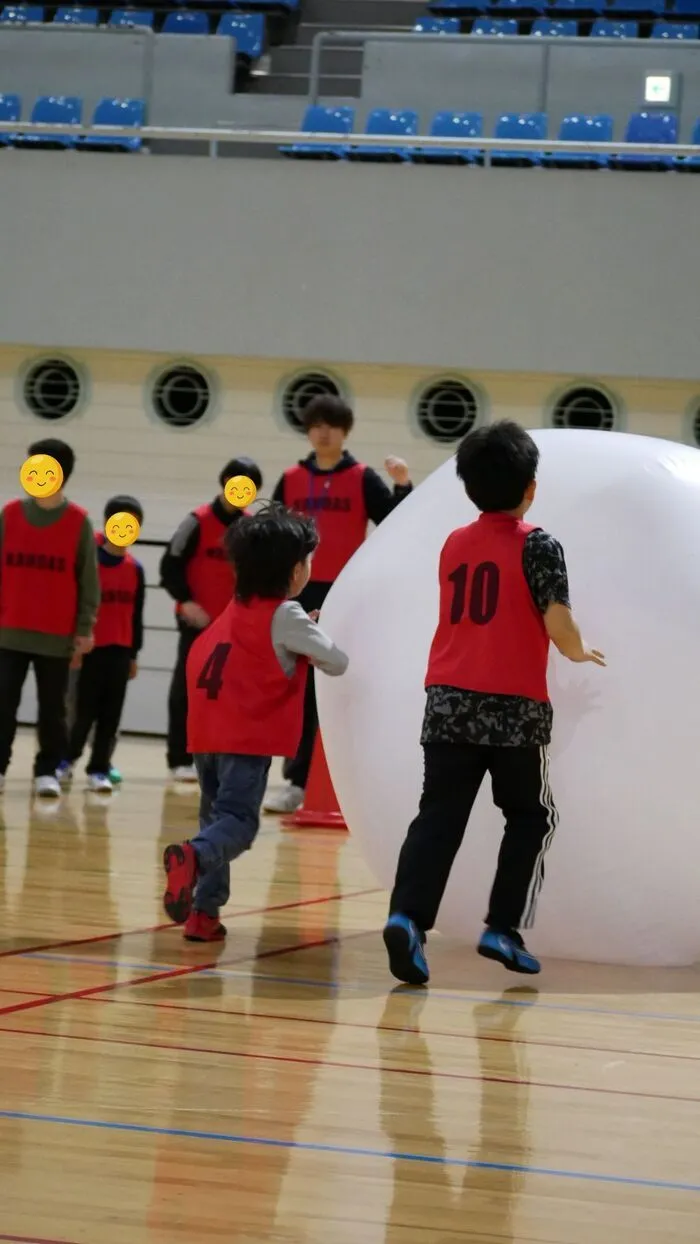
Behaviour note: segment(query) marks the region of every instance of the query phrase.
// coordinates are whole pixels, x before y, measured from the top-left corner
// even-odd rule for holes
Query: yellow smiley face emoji
[[[42,454],[30,456],[23,464],[20,471],[20,481],[24,490],[33,498],[49,498],[53,496],[61,489],[63,482],[63,472],[59,462],[50,455]]]
[[[104,533],[108,541],[116,547],[128,547],[138,539],[140,532],[140,523],[134,515],[128,512],[117,512],[109,517],[105,525]]]
[[[244,508],[249,505],[256,499],[257,489],[253,481],[245,475],[239,475],[231,478],[225,483],[224,494],[228,503],[237,508]]]

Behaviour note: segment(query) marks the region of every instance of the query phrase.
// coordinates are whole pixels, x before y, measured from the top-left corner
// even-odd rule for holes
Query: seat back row
[[[430,137],[446,139],[446,148],[405,148],[396,145],[367,148],[355,147],[346,143],[302,144],[281,149],[285,155],[303,158],[409,161],[417,162],[484,163],[484,154],[477,149],[448,148],[447,140],[484,138],[482,113],[441,111],[431,120]],[[490,163],[500,165],[587,167],[591,168],[612,167],[677,168],[672,156],[629,156],[579,152],[546,153],[534,151],[519,151],[491,151]],[[645,144],[678,144],[678,118],[672,112],[640,112],[630,116],[625,133],[625,142]],[[613,138],[613,120],[611,116],[578,114],[564,118],[559,128],[558,140],[586,144],[611,142]],[[368,115],[365,134],[395,138],[419,135],[419,115],[413,110],[375,109]],[[313,104],[307,111],[302,127],[305,133],[348,135],[352,132],[355,119],[354,108],[347,106],[328,108]],[[494,129],[493,138],[547,140],[548,118],[544,113],[507,113],[500,117]],[[698,118],[691,142],[700,146],[700,122]]]
[[[231,12],[222,15],[216,28],[216,34],[235,38],[238,54],[258,60],[264,51],[266,34],[265,15],[261,13]],[[165,34],[194,34],[207,35],[211,32],[208,13],[183,9],[167,13],[162,29]],[[0,25],[26,25],[43,23],[45,9],[39,5],[5,5],[0,14]],[[118,9],[111,12],[108,24],[112,28],[133,29],[154,27],[154,10]],[[52,24],[94,28],[98,26],[99,9],[68,6],[57,9]]]
[[[48,134],[26,134],[0,133],[0,146],[21,146],[98,147],[103,149],[135,151],[141,148],[141,139],[137,137],[112,138],[108,135],[75,136],[69,132],[57,132]],[[82,124],[83,102],[78,96],[42,96],[34,103],[30,117],[32,123],[56,126],[78,126]],[[145,123],[145,102],[140,99],[103,98],[95,107],[92,120],[93,125],[138,128]],[[9,123],[21,121],[23,100],[17,94],[0,94],[0,120]]]
[[[579,23],[574,19],[542,18],[533,21],[529,36],[574,38],[579,37]],[[634,21],[616,20],[609,18],[600,18],[594,21],[589,36],[595,38],[639,38],[639,23]],[[495,36],[516,36],[520,32],[516,18],[478,17],[473,24],[470,35]],[[673,39],[686,40],[700,38],[700,25],[694,23],[659,21],[654,24],[650,38],[664,40]],[[428,19],[420,19],[414,28],[415,32],[428,34],[435,33],[457,34],[461,31],[458,19]]]

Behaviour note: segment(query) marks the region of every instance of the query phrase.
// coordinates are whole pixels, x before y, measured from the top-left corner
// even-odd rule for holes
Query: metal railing
[[[210,155],[217,156],[219,144],[287,147],[297,145],[327,147],[351,147],[359,149],[385,148],[459,150],[481,152],[487,165],[491,151],[500,151],[525,154],[533,152],[617,155],[700,156],[700,146],[691,144],[653,144],[622,142],[582,142],[542,139],[460,138],[433,137],[426,135],[382,135],[323,133],[308,133],[297,130],[291,131],[201,127],[191,128],[155,126],[134,127],[49,125],[26,122],[0,122],[0,134],[28,134],[50,140],[52,135],[89,136],[111,138],[140,138],[143,142],[158,141],[207,144]],[[2,156],[3,163],[11,156],[11,147]]]

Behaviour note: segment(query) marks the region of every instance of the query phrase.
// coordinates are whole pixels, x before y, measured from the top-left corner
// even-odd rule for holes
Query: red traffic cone
[[[287,828],[317,827],[347,831],[347,826],[341,813],[331,781],[320,731],[318,730],[316,736],[304,802],[299,810],[289,816],[282,819],[282,825]]]

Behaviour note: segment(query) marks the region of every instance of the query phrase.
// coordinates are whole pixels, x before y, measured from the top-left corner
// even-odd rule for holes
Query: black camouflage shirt
[[[428,687],[421,739],[421,743],[446,742],[498,746],[539,746],[548,744],[551,738],[552,722],[552,705],[520,697],[472,692],[449,686]],[[556,539],[538,528],[526,537],[523,552],[523,571],[536,606],[543,614],[551,603],[570,604],[567,568],[562,547]]]

